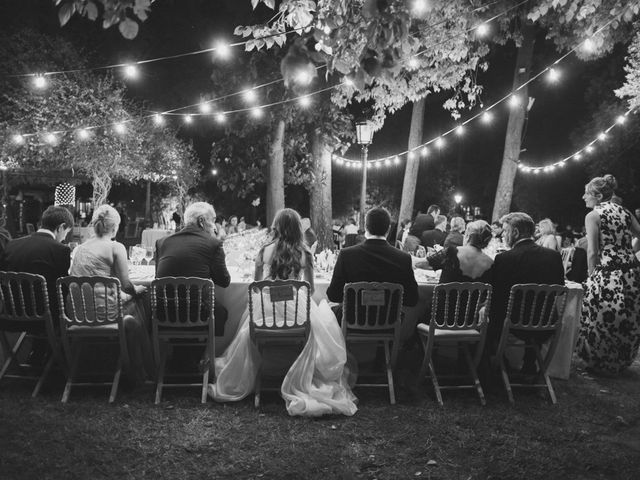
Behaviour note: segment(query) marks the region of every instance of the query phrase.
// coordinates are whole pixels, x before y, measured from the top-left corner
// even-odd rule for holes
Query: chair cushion
[[[92,335],[113,335],[117,333],[118,329],[118,323],[108,323],[110,324],[98,325],[73,325],[67,328],[67,332],[71,334]]]
[[[435,338],[440,339],[448,339],[461,341],[462,340],[478,340],[481,335],[479,331],[475,329],[466,329],[456,330],[436,328],[434,334]],[[430,325],[423,323],[417,325],[418,334],[419,333],[423,335],[428,335],[430,331]]]

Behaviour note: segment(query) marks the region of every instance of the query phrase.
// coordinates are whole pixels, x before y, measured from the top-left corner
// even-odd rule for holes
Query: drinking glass
[[[151,260],[152,261],[154,254],[154,247],[150,246],[152,247],[147,246],[146,248],[145,246],[145,253],[144,257],[147,263],[147,265],[150,265]]]
[[[416,257],[419,258],[425,258],[426,256],[426,251],[424,247],[422,246],[420,246],[416,251]]]

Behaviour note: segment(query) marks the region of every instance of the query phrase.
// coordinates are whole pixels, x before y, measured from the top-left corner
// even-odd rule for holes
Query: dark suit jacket
[[[386,240],[374,239],[368,239],[363,243],[340,250],[327,293],[328,299],[333,302],[342,302],[344,285],[347,283],[363,281],[372,282],[391,282],[403,285],[404,291],[403,304],[407,306],[415,306],[418,299],[417,285],[413,271],[411,257],[408,253],[400,251],[389,244]]]
[[[225,254],[223,249],[222,242],[201,229],[193,226],[187,226],[180,231],[156,241],[156,277],[176,276],[189,276],[210,279],[218,286],[227,287],[230,283],[230,276],[225,263]]]
[[[443,231],[436,229],[428,230],[423,233],[421,239],[421,243],[425,248],[432,247],[436,244],[443,246],[445,240],[447,236],[447,233]]]
[[[5,271],[24,272],[43,275],[46,280],[51,312],[57,319],[58,311],[58,300],[56,292],[56,279],[69,275],[70,261],[70,248],[56,240],[50,235],[42,232],[37,232],[29,236],[13,240],[7,243],[0,262],[0,269]]]
[[[413,222],[409,232],[409,234],[418,237],[416,238],[421,238],[424,231],[431,230],[435,229],[435,222],[434,217],[430,214],[418,214]]]
[[[523,283],[553,284],[564,285],[564,272],[561,255],[557,251],[539,246],[531,239],[527,239],[515,245],[512,249],[497,255],[494,260],[492,284],[493,288],[488,336],[491,341],[497,342],[501,333],[506,313],[510,289],[513,285]]]

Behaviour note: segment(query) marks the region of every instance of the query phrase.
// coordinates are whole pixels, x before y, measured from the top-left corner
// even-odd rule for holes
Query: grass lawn
[[[166,390],[161,406],[153,406],[152,386],[133,393],[120,393],[114,406],[107,405],[107,389],[75,389],[67,406],[60,403],[62,384],[55,382],[35,400],[31,400],[29,385],[8,381],[0,389],[0,479],[84,479],[291,478],[331,478],[530,479],[561,479],[640,478],[640,366],[639,362],[619,379],[592,378],[581,370],[573,371],[570,381],[554,381],[559,403],[552,406],[547,397],[529,390],[515,390],[516,405],[511,408],[502,389],[487,393],[487,407],[481,407],[473,391],[444,392],[444,409],[437,406],[431,389],[425,383],[417,392],[398,388],[399,404],[391,407],[384,390],[355,390],[360,399],[359,410],[354,417],[293,418],[288,416],[278,394],[265,394],[261,410],[253,409],[252,398],[236,404],[200,404],[198,390]]]

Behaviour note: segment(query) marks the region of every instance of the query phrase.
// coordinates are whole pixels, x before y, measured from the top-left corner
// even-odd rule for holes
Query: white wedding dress
[[[357,412],[356,399],[348,385],[348,372],[345,367],[347,359],[345,344],[341,329],[327,302],[323,300],[318,306],[311,300],[309,337],[302,351],[287,372],[281,387],[281,394],[286,403],[286,409],[290,415],[309,416],[319,416],[327,414],[342,414],[350,416]],[[209,384],[209,394],[214,400],[222,402],[241,400],[253,392],[256,376],[261,360],[260,355],[250,339],[249,324],[249,314],[247,309],[243,315],[239,328],[232,342],[221,357],[215,359],[216,384]],[[264,278],[270,278],[269,265],[264,263]]]

